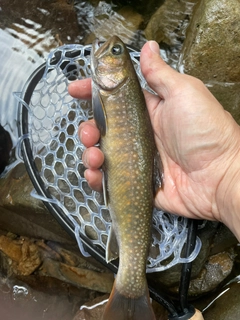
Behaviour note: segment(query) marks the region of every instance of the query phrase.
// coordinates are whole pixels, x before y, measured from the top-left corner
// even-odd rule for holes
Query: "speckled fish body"
[[[155,319],[149,300],[148,289],[146,279],[146,262],[150,244],[153,202],[153,163],[155,147],[152,129],[142,90],[133,65],[127,49],[118,37],[114,36],[100,47],[97,41],[93,44],[91,63],[93,82],[93,107],[94,117],[101,133],[100,147],[105,156],[104,169],[107,179],[107,189],[109,200],[109,205],[112,222],[113,232],[116,238],[111,235],[112,242],[118,244],[119,250],[119,267],[114,286],[103,316],[104,320],[112,319],[119,320],[135,319],[140,320],[150,320]],[[114,254],[113,246],[110,242],[107,254],[109,261]]]

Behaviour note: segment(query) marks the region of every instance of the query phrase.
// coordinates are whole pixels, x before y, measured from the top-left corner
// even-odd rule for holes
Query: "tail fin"
[[[150,301],[148,292],[146,289],[146,294],[136,299],[128,298],[120,294],[117,290],[114,286],[107,304],[104,311],[103,315],[102,320],[156,320]]]

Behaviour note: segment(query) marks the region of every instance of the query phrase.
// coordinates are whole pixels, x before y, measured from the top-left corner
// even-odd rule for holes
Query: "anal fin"
[[[106,250],[106,259],[107,263],[108,263],[113,260],[117,259],[119,255],[119,248],[115,232],[113,226],[114,225],[111,225],[110,230],[108,237],[107,245]]]

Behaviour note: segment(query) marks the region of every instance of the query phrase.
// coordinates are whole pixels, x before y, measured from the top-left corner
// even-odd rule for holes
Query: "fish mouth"
[[[100,81],[97,81],[98,75],[98,66],[102,64],[99,60],[104,53],[105,43],[107,42],[101,41],[97,38],[93,41],[90,57],[90,66],[92,77],[92,81],[97,83]]]

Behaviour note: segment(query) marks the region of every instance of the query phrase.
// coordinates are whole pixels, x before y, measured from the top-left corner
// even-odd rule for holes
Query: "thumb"
[[[140,60],[140,64],[142,73],[149,85],[161,98],[165,99],[173,87],[179,82],[181,75],[176,71],[166,64],[160,56],[160,52],[159,45],[154,41],[148,41],[143,47],[141,51]]]

